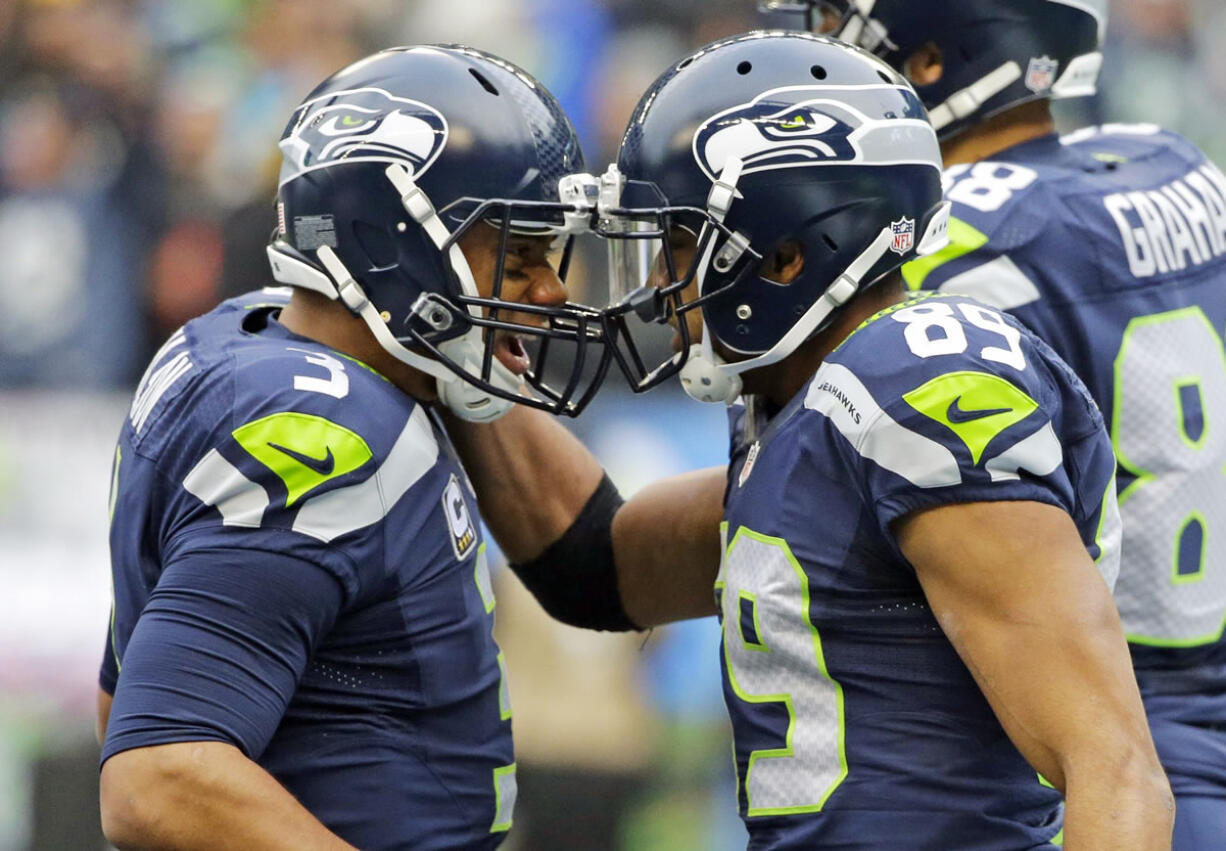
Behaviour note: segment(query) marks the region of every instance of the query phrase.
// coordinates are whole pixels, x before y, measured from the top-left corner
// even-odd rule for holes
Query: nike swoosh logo
[[[319,474],[323,476],[331,475],[335,467],[335,460],[331,448],[326,447],[326,455],[322,458],[313,457],[268,441],[268,446],[284,454]]]
[[[968,410],[960,407],[961,396],[957,396],[949,405],[946,411],[946,416],[950,423],[966,423],[999,414],[1011,412],[1013,408],[1007,407],[1003,408],[977,409]]]

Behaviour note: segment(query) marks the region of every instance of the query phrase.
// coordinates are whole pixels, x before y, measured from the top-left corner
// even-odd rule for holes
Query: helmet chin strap
[[[506,414],[515,403],[478,387],[439,361],[408,349],[392,333],[376,308],[333,250],[325,245],[318,248],[315,253],[335,285],[335,294],[350,310],[361,318],[384,350],[398,360],[435,378],[439,400],[459,418],[474,422],[490,422]],[[408,171],[399,165],[392,165],[386,170],[388,177],[400,192],[403,206],[441,251],[450,234],[426,196],[413,181]],[[473,326],[461,336],[438,345],[439,351],[466,373],[480,375],[484,351],[481,328]],[[469,266],[458,246],[453,245],[445,256],[455,272],[465,294],[476,295],[477,289]],[[498,360],[491,362],[490,383],[510,393],[519,394],[521,380]]]
[[[385,170],[385,175],[400,194],[402,206],[423,229],[454,271],[465,295],[476,298],[479,292],[470,268],[458,244],[453,243],[445,252],[444,247],[451,233],[438,215],[427,195],[417,186],[410,171],[401,163],[392,163]],[[437,379],[440,400],[459,418],[474,422],[491,422],[506,414],[515,403],[479,388],[431,359],[446,375],[431,372]],[[480,375],[484,351],[483,331],[475,325],[461,336],[438,345],[439,350],[468,374]],[[490,383],[507,392],[519,394],[522,381],[495,358],[491,363]],[[421,358],[397,343],[397,347],[415,357]],[[468,306],[469,313],[475,315],[476,307]]]
[[[678,375],[686,394],[699,402],[730,405],[741,395],[743,383],[740,375],[726,369],[727,363],[713,352],[708,341],[710,335],[704,324],[703,341],[690,346],[688,359]]]
[[[864,278],[890,249],[893,242],[893,229],[886,225],[866,248],[823,293],[770,350],[742,361],[728,362],[714,352],[711,341],[713,336],[704,318],[702,342],[691,345],[688,358],[680,373],[680,380],[687,394],[701,402],[731,404],[743,392],[740,373],[779,362],[791,354],[821,327],[828,317],[856,295]],[[951,209],[950,202],[943,202],[930,218],[916,251],[918,256],[928,256],[948,245],[948,225]],[[711,250],[709,246],[698,271],[699,289],[701,293]]]
[[[702,343],[691,345],[690,356],[680,374],[682,385],[689,396],[703,402],[731,404],[742,392],[742,382],[740,373],[779,362],[791,354],[816,331],[835,310],[845,304],[857,293],[861,280],[889,249],[893,239],[892,229],[887,226],[881,230],[876,238],[828,288],[775,345],[766,352],[742,361],[728,362],[714,352],[711,343],[712,335],[704,320]]]
[[[1010,60],[967,87],[956,92],[941,104],[929,110],[929,118],[935,130],[940,131],[955,121],[973,114],[984,103],[992,97],[1007,88],[1022,76],[1022,71],[1017,62]]]
[[[739,375],[721,368],[727,363],[714,352],[711,342],[713,336],[706,322],[705,313],[702,317],[702,333],[700,342],[691,344],[686,361],[678,375],[686,394],[700,402],[730,404],[741,395],[742,383]],[[708,214],[715,220],[722,223],[738,193],[736,187],[743,169],[743,160],[730,155],[715,181],[707,199]],[[716,237],[713,233],[707,243],[696,270],[696,284],[700,296],[705,293],[705,278],[715,252]]]

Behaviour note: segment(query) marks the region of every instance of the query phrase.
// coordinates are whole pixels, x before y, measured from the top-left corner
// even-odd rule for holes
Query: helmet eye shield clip
[[[654,183],[623,180],[614,166],[602,178],[606,186],[592,231],[607,241],[609,257],[610,300],[605,312],[616,359],[632,388],[640,393],[682,370],[695,339],[696,325],[690,314],[723,293],[729,287],[757,272],[763,256],[752,248],[749,237],[727,226],[723,220],[739,194],[736,188],[739,168],[727,169],[713,184],[705,207],[670,205]],[[672,325],[671,340],[649,329],[653,326]],[[617,193],[606,189],[616,181]]]

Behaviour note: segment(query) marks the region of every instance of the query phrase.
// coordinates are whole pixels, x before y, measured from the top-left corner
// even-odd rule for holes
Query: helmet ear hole
[[[355,221],[353,225],[353,235],[373,268],[384,268],[395,266],[398,260],[397,249],[394,241],[385,229],[362,221]]]
[[[773,283],[786,286],[794,282],[803,273],[805,262],[805,253],[803,244],[795,239],[788,239],[781,244],[769,255],[765,259],[761,265],[759,275]]]

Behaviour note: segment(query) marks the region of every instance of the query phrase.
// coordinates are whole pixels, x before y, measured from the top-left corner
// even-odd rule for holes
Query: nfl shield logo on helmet
[[[1059,64],[1059,61],[1046,56],[1031,58],[1025,79],[1025,84],[1028,89],[1036,93],[1046,92],[1054,85]]]
[[[890,225],[893,237],[890,250],[900,255],[904,255],[912,249],[914,244],[915,220],[905,217]]]

